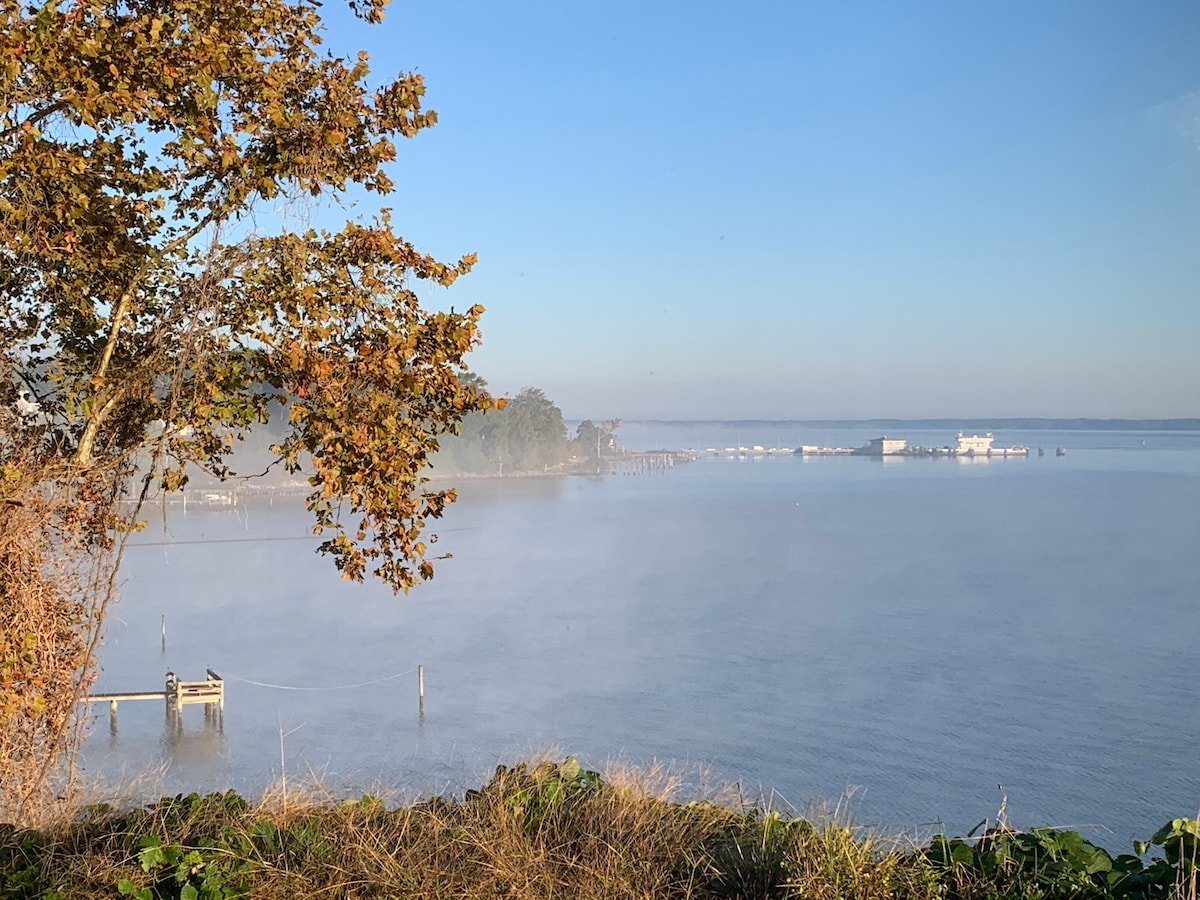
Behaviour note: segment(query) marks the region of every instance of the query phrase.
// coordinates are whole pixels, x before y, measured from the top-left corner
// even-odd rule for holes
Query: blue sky
[[[399,230],[422,249],[446,259],[477,251],[479,267],[450,290],[427,293],[432,306],[485,304],[484,343],[472,365],[500,393],[538,385],[571,417],[776,418],[1042,415],[1160,417],[1200,414],[1200,2],[790,3],[394,3],[383,26],[366,26],[331,0],[323,8],[333,52],[368,50],[380,79],[405,69],[423,72],[439,125],[401,146],[392,206]],[[349,214],[368,215],[379,201],[362,197]]]

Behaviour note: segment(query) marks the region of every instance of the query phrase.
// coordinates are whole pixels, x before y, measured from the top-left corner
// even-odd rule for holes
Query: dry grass
[[[41,898],[52,888],[71,898],[112,897],[122,879],[135,888],[154,886],[160,897],[180,897],[183,882],[202,888],[207,872],[221,876],[207,896],[264,898],[323,897],[359,900],[391,898],[549,900],[553,898],[667,900],[804,898],[808,900],[950,900],[957,898],[1021,898],[1032,895],[991,879],[971,881],[964,871],[939,872],[902,839],[882,839],[849,823],[842,808],[795,817],[729,803],[737,790],[718,786],[707,800],[696,796],[698,780],[666,765],[642,770],[610,764],[601,783],[569,761],[501,767],[483,787],[455,797],[434,796],[393,808],[373,796],[341,801],[310,781],[269,790],[253,808],[233,794],[168,799],[144,808],[89,807],[33,833],[0,832],[0,897]],[[199,850],[190,866],[160,865],[143,872],[145,838],[152,836],[166,846]],[[1143,896],[1171,900],[1197,900],[1194,869],[1171,890]],[[1069,894],[1072,898],[1108,896],[1102,893]]]
[[[873,850],[850,840],[844,831],[821,827],[770,829],[783,820],[752,815],[718,802],[696,799],[697,781],[661,764],[640,772],[626,765],[610,765],[602,786],[559,796],[549,791],[543,804],[529,794],[543,782],[536,773],[560,771],[553,765],[500,769],[487,785],[460,798],[433,797],[394,809],[371,797],[339,802],[312,783],[271,790],[252,808],[231,797],[157,804],[151,808],[119,811],[95,808],[42,830],[39,872],[45,887],[70,885],[70,897],[109,897],[121,878],[142,886],[154,880],[138,866],[139,840],[157,834],[164,844],[213,847],[210,864],[240,870],[246,895],[258,898],[325,897],[352,898],[510,898],[518,900],[645,898],[893,896],[869,890],[887,879],[852,876],[846,866],[874,867]],[[796,858],[797,852],[815,857],[811,865]],[[715,796],[728,800],[735,792],[725,789]],[[837,891],[850,884],[866,890]]]

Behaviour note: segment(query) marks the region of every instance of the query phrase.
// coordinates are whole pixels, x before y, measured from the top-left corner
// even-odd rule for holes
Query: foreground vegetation
[[[179,795],[136,810],[97,806],[37,830],[0,826],[0,897],[7,899],[120,897],[210,900],[239,897],[434,898],[964,898],[1155,898],[1196,900],[1196,853],[1200,822],[1185,818],[1168,824],[1134,855],[1113,856],[1073,832],[1042,828],[1022,833],[1001,824],[972,839],[937,836],[925,844],[883,840],[834,817],[803,818],[711,801],[678,802],[672,781],[658,773],[634,777],[615,772],[603,777],[568,758],[562,762],[498,768],[489,783],[458,798],[436,797],[393,809],[371,795],[340,802],[277,796],[252,807],[237,794]]]

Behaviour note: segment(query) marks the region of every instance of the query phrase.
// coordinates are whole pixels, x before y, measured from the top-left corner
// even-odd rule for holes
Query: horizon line
[[[673,418],[653,417],[621,419],[622,424],[693,425],[714,424],[746,424],[869,425],[883,422],[892,423],[919,424],[969,423],[982,425],[988,423],[1013,425],[1019,423],[1028,425],[1048,423],[1147,425],[1169,426],[1177,430],[1200,430],[1200,417],[1152,417],[1040,416],[932,416],[914,417],[875,416],[847,418]],[[570,417],[570,421],[584,421],[592,417]]]

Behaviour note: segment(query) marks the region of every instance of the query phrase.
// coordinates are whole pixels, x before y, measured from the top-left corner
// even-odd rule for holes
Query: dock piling
[[[425,666],[418,666],[416,669],[416,717],[420,722],[425,722]]]

